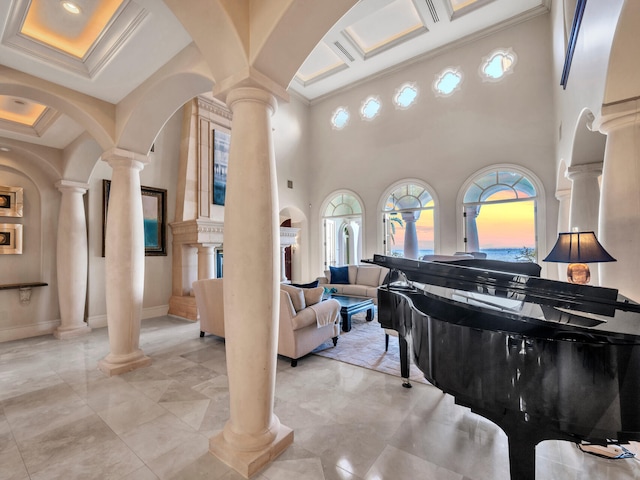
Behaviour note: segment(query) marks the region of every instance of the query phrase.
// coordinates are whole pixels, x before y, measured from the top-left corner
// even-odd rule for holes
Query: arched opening
[[[323,239],[323,258],[325,271],[331,266],[355,264],[359,263],[362,253],[362,229],[363,213],[362,202],[353,192],[341,192],[332,194],[323,209],[322,223]]]
[[[386,255],[417,259],[425,255],[435,253],[435,217],[436,203],[433,195],[427,185],[415,180],[407,180],[393,186],[385,195],[386,199],[382,208],[383,240],[383,249]]]
[[[514,166],[505,165],[491,167],[478,173],[468,180],[462,190],[463,243],[465,252],[486,254],[486,258],[507,261],[532,261],[537,262],[539,253],[538,236],[538,211],[540,183],[531,173]]]

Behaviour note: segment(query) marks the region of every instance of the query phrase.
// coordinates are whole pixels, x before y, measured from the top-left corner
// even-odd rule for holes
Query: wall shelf
[[[29,304],[31,295],[33,287],[39,287],[48,286],[48,283],[38,282],[32,282],[30,283],[2,284],[0,284],[0,290],[18,289],[19,293],[20,302],[24,304]]]

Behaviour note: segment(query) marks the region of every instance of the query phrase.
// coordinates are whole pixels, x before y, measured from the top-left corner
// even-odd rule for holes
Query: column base
[[[238,472],[246,478],[250,477],[271,462],[283,452],[289,446],[293,443],[294,434],[292,429],[280,424],[276,437],[273,442],[262,450],[248,452],[235,450],[225,441],[222,432],[211,438],[209,442],[209,451],[224,463]]]
[[[197,307],[195,297],[189,296],[174,296],[170,297],[168,314],[195,321],[198,319],[197,314]]]
[[[152,361],[150,357],[143,355],[142,356],[122,363],[112,363],[105,358],[98,362],[98,369],[100,370],[108,376],[119,375],[136,369],[145,367],[150,365]]]
[[[87,325],[82,325],[84,326],[59,327],[53,332],[53,336],[58,339],[64,339],[76,337],[84,335],[90,333],[92,329]]]

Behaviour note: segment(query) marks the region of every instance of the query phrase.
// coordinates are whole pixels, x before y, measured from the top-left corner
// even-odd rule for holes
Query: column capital
[[[555,192],[555,198],[559,201],[570,199],[571,195],[571,189],[560,189]]]
[[[603,162],[594,162],[596,163],[582,164],[568,167],[566,174],[566,177],[573,180],[578,177],[583,176],[587,176],[596,177],[602,174],[603,168]]]
[[[101,159],[109,164],[112,168],[125,166],[141,170],[150,162],[148,155],[145,155],[115,147],[102,153]]]
[[[244,87],[255,88],[266,91],[286,101],[289,101],[289,94],[286,89],[286,86],[284,87],[254,67],[250,66],[240,70],[226,78],[217,82],[213,89],[213,95],[228,105],[228,96],[233,90]]]
[[[605,105],[602,108],[600,116],[593,122],[593,131],[597,130],[604,134],[608,134],[618,129],[635,124],[640,120],[640,98],[635,98],[626,101]]]
[[[254,102],[262,103],[270,109],[273,116],[277,109],[277,101],[274,95],[266,90],[260,88],[250,87],[239,87],[230,91],[227,96],[227,106],[233,111],[235,104],[239,102],[253,101]]]
[[[61,180],[57,182],[56,181],[55,185],[58,190],[62,192],[65,191],[69,191],[79,193],[84,195],[89,188],[89,184],[86,183],[67,180]]]

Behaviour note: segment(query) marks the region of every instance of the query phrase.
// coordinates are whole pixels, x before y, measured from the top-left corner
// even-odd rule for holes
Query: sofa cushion
[[[303,310],[306,306],[304,294],[304,290],[300,288],[285,284],[281,284],[281,289],[289,293],[293,306],[296,312]]]
[[[324,291],[324,287],[318,287],[314,288],[307,288],[303,289],[304,298],[307,307],[311,305],[315,305],[321,301]]]
[[[336,267],[330,266],[330,277],[329,282],[332,284],[349,284],[349,270],[347,266],[340,267]]]
[[[369,286],[376,287],[380,285],[380,267],[371,267],[359,266],[357,274],[356,284]]]

